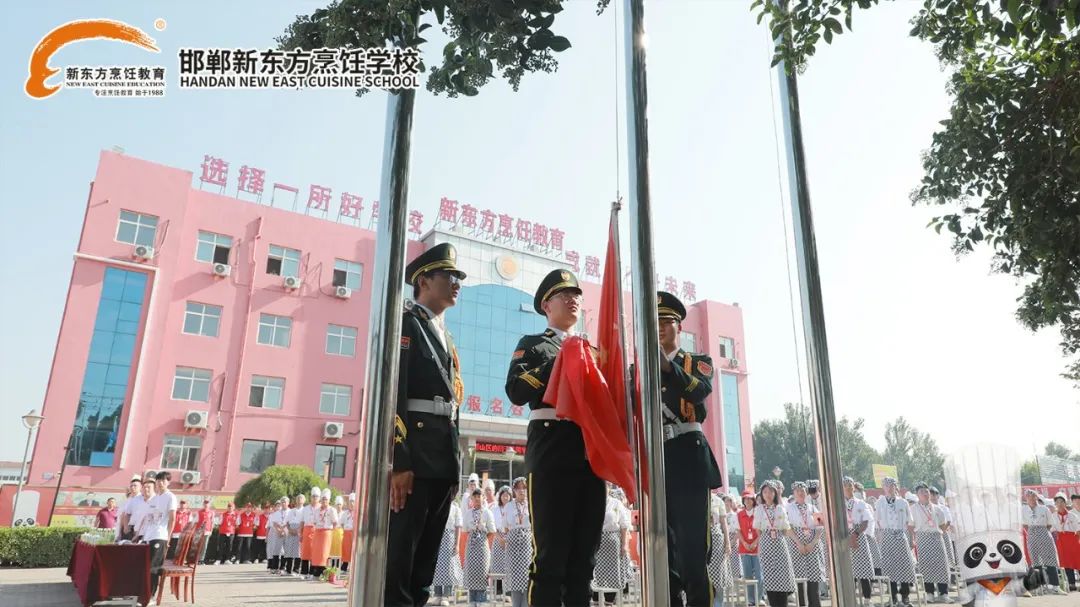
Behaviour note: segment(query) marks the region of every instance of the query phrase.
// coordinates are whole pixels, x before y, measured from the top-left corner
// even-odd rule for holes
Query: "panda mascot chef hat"
[[[961,449],[945,458],[944,467],[947,489],[946,498],[952,513],[957,534],[956,550],[960,575],[966,585],[960,595],[962,604],[976,599],[976,605],[1016,605],[1016,594],[1022,594],[1025,585],[1019,582],[1028,572],[1023,551],[1020,510],[1017,504],[1020,491],[1020,460],[1015,451],[1003,445],[979,444]]]

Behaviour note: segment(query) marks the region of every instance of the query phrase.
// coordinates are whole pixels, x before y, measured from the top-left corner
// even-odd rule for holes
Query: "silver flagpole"
[[[834,607],[855,607],[855,590],[842,487],[842,467],[840,459],[818,262],[811,207],[798,97],[797,77],[782,60],[776,67],[788,176],[789,199],[791,206],[807,362],[809,369],[810,397],[814,418],[824,510],[827,520],[832,598]],[[786,11],[787,0],[775,0],[780,8]],[[790,36],[790,32],[783,32],[781,38]]]
[[[408,88],[388,95],[381,187],[380,191],[381,215],[377,230],[376,257],[372,284],[373,301],[369,324],[371,328],[367,372],[367,404],[361,411],[363,465],[358,466],[358,496],[357,535],[352,559],[356,566],[354,583],[350,586],[349,603],[351,607],[383,606],[389,521],[389,488],[392,465],[392,434],[396,409],[406,243],[407,199],[411,136],[415,91]]]
[[[648,160],[647,95],[644,14],[644,0],[623,0],[625,60],[630,73],[626,80],[629,181],[629,207],[632,238],[631,245],[632,292],[634,296],[635,361],[641,380],[641,401],[645,452],[647,457],[648,479],[640,500],[643,585],[642,589],[643,607],[660,607],[669,603],[668,554],[663,447],[659,376],[660,372],[656,290],[654,269]]]

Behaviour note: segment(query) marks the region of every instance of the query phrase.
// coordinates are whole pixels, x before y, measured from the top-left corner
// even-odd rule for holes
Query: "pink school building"
[[[40,524],[82,522],[109,496],[118,496],[133,475],[148,470],[172,470],[177,493],[193,502],[209,497],[219,506],[244,483],[272,464],[308,465],[346,493],[354,487],[365,379],[375,233],[368,229],[192,187],[193,173],[112,152],[103,152],[89,194],[46,395],[27,485],[15,518]],[[461,356],[467,398],[461,413],[463,473],[477,472],[503,483],[524,471],[523,457],[528,412],[509,405],[503,390],[509,357],[520,335],[543,330],[545,323],[531,308],[532,292],[550,269],[575,267],[576,255],[481,235],[457,222],[443,221],[409,242],[409,258],[440,242],[453,242],[468,278],[458,305],[446,315]],[[712,355],[717,371],[705,428],[728,485],[740,490],[752,475],[753,459],[742,311],[736,306],[704,300],[689,303],[683,347]],[[585,283],[586,305],[580,331],[594,331],[600,290],[598,281]],[[14,487],[6,486],[0,495],[0,524],[11,523]]]

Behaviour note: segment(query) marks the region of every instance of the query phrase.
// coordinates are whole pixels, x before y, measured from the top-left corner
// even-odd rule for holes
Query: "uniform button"
[[[700,440],[696,440],[696,443],[699,447],[701,444]]]
[[[550,427],[550,422],[545,421],[544,423],[544,427]]]
[[[419,422],[417,422],[417,428],[422,428],[424,427],[424,423],[421,421]]]
[[[662,387],[661,391],[664,392],[666,392],[666,387]]]

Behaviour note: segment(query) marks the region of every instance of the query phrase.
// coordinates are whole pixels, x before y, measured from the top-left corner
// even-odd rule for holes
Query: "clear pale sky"
[[[324,3],[190,2],[182,4],[68,1],[34,5],[0,24],[0,136],[0,181],[6,191],[0,228],[0,281],[9,291],[0,301],[0,459],[20,459],[26,435],[18,416],[42,404],[87,194],[100,150],[120,145],[131,155],[196,171],[204,153],[231,161],[230,190],[242,163],[267,169],[268,180],[306,187],[315,183],[377,199],[385,102],[380,93],[357,100],[350,91],[181,91],[174,85],[178,47],[268,47],[298,11],[308,13]],[[868,440],[880,449],[885,424],[901,414],[935,436],[946,452],[970,441],[991,440],[1012,444],[1025,456],[1051,439],[1080,450],[1078,392],[1058,375],[1065,365],[1053,330],[1031,335],[1013,317],[1019,287],[1008,277],[989,275],[986,253],[955,260],[946,239],[925,228],[929,211],[910,207],[908,194],[922,176],[918,158],[948,108],[945,79],[928,45],[906,37],[916,3],[892,3],[855,15],[855,30],[820,50],[800,82],[837,413],[867,418]],[[696,282],[698,297],[741,304],[745,314],[752,418],[778,416],[784,402],[799,400],[778,173],[767,31],[754,23],[747,1],[667,0],[646,5],[652,185],[658,273]],[[527,76],[518,93],[497,82],[472,99],[417,98],[410,201],[432,219],[441,195],[567,230],[566,248],[601,256],[608,212],[616,187],[616,132],[626,140],[614,113],[624,88],[615,84],[616,41],[613,7],[597,18],[592,0],[576,0],[558,18],[556,30],[573,41],[557,73]],[[163,51],[161,57],[115,42],[82,42],[56,53],[53,65],[163,64],[173,72],[165,99],[95,99],[89,91],[68,90],[39,102],[22,93],[28,56],[43,34],[71,18],[118,18],[153,33]],[[151,32],[158,17],[169,24],[163,32]]]

